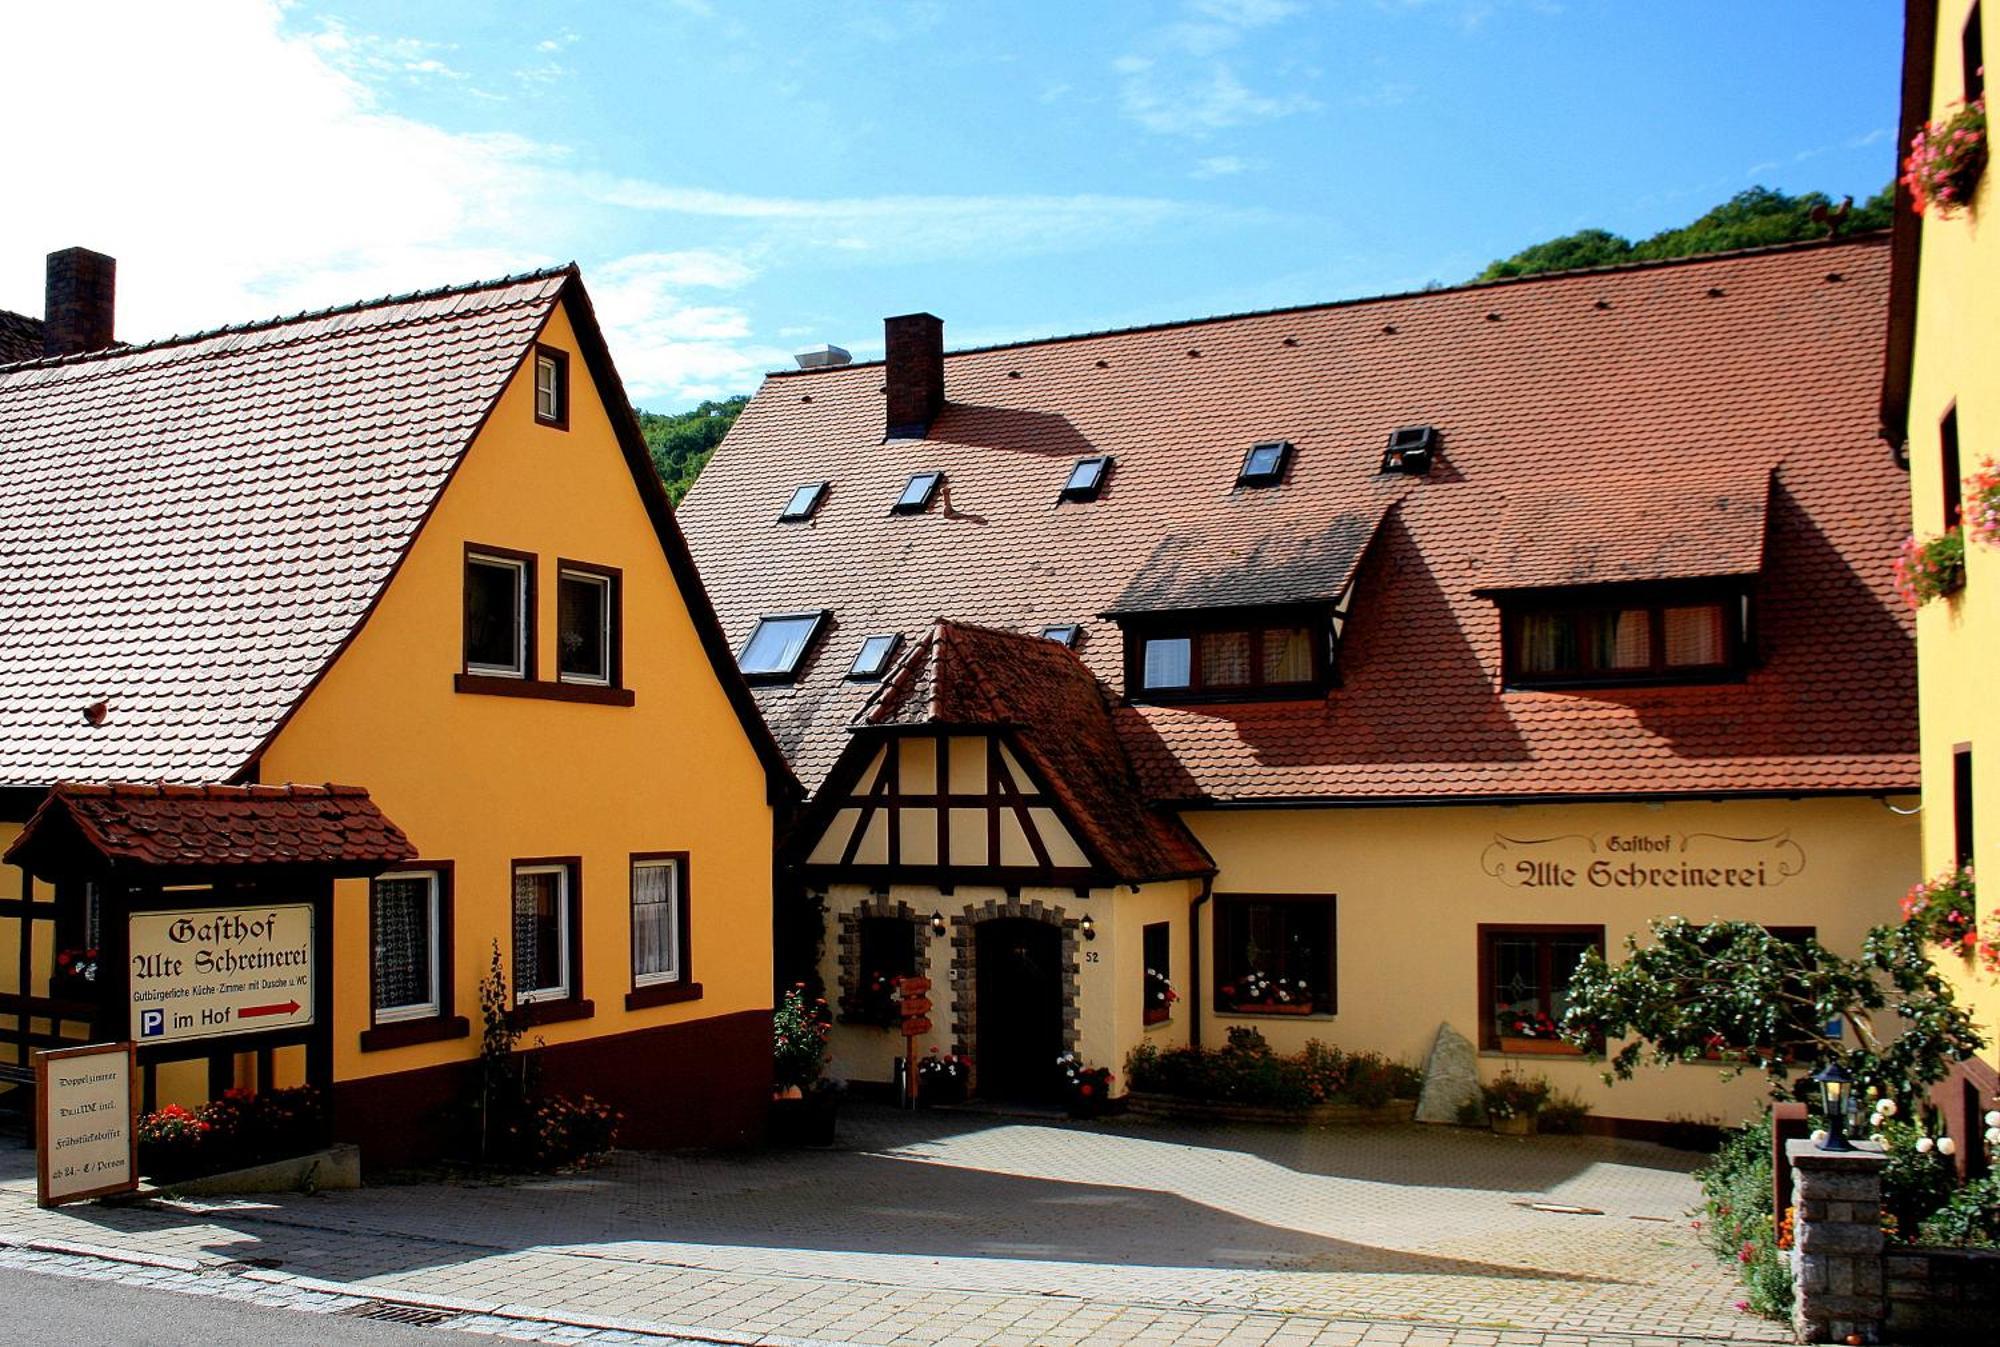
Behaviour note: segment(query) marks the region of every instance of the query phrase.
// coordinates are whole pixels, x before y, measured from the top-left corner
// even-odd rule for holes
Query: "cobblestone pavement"
[[[447,1305],[466,1315],[506,1315],[519,1336],[647,1333],[700,1341],[972,1344],[1158,1343],[1488,1347],[1628,1347],[1789,1341],[1783,1328],[1736,1310],[1737,1286],[1689,1229],[1694,1157],[1657,1147],[1589,1138],[1508,1139],[1459,1129],[1200,1127],[1125,1119],[1090,1124],[851,1107],[838,1150],[741,1156],[626,1154],[587,1174],[517,1181],[383,1185],[348,1194],[36,1210],[29,1152],[0,1152],[0,1244],[71,1256],[109,1249],[195,1271],[259,1260],[259,1285]]]

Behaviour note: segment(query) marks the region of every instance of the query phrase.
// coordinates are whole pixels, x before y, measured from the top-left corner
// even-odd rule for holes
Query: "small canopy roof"
[[[55,785],[2,858],[42,877],[91,853],[111,867],[182,871],[270,866],[310,866],[348,875],[370,874],[418,854],[403,831],[383,814],[361,787],[335,785],[201,786],[63,783]]]

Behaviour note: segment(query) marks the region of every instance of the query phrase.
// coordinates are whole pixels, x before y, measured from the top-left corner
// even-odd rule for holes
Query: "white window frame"
[[[678,858],[662,857],[633,860],[631,867],[633,882],[641,869],[665,869],[668,873],[667,925],[671,936],[672,961],[670,967],[664,971],[641,973],[637,966],[638,960],[636,883],[629,881],[629,902],[632,925],[632,975],[634,988],[680,983],[686,954],[682,946],[682,905],[685,901],[682,865]]]
[[[467,566],[475,564],[510,570],[514,576],[515,656],[512,665],[497,665],[473,662],[467,654],[466,673],[484,676],[523,679],[527,677],[527,651],[529,624],[527,605],[528,581],[528,563],[522,559],[472,551],[467,554]]]
[[[566,418],[563,403],[565,393],[562,361],[538,349],[534,356],[535,414],[538,422],[544,424],[559,424]],[[548,410],[544,410],[544,397],[548,402]],[[547,383],[543,382],[546,371]]]
[[[372,963],[369,999],[374,1023],[382,1024],[434,1018],[442,1014],[441,957],[440,943],[442,931],[441,914],[442,878],[438,870],[411,870],[385,873],[376,877],[374,883],[420,881],[427,885],[427,902],[430,999],[426,1002],[394,1007],[376,1007]],[[374,942],[374,884],[370,886],[370,943]]]
[[[572,892],[569,865],[520,865],[513,868],[512,879],[527,875],[553,874],[558,877],[556,918],[559,982],[555,987],[526,989],[519,985],[519,960],[514,961],[516,980],[514,998],[517,1005],[569,1000],[573,995],[570,938]],[[514,896],[510,885],[510,930],[512,923]]]
[[[739,669],[750,681],[785,682],[794,681],[818,640],[828,616],[826,609],[817,612],[769,614],[760,616],[737,656]],[[768,624],[809,622],[810,626],[795,658],[782,668],[756,669],[745,667],[744,662]]]
[[[558,682],[607,687],[612,685],[612,654],[614,611],[612,578],[599,572],[567,567],[558,567],[556,656]],[[561,585],[566,581],[579,581],[597,586],[602,619],[599,658],[602,675],[592,675],[562,670]]]

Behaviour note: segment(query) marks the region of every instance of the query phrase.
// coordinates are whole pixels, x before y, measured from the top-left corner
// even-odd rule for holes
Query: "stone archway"
[[[1059,1002],[1060,1050],[1075,1052],[1079,1038],[1077,919],[1060,906],[1011,898],[968,905],[951,918],[951,983],[953,1002],[952,1032],[955,1052],[975,1062],[972,1087],[978,1089],[979,1001],[978,929],[990,921],[1023,921],[1043,923],[1055,929],[1058,966],[1055,992]]]

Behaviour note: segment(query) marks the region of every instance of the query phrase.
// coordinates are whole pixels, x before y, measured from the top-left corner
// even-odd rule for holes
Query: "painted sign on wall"
[[[46,1207],[132,1190],[137,1186],[132,1044],[116,1042],[36,1053],[38,1128],[38,1203]]]
[[[131,1032],[140,1047],[215,1036],[251,1033],[310,1025],[314,1018],[314,928],[310,903],[269,907],[137,912],[130,916]]]
[[[1786,833],[1747,838],[1713,833],[1620,832],[1601,834],[1570,834],[1531,838],[1496,835],[1479,862],[1484,873],[1508,886],[1525,889],[1706,891],[1737,893],[1778,887],[1805,869],[1804,849]]]

